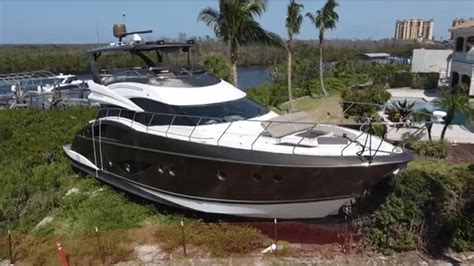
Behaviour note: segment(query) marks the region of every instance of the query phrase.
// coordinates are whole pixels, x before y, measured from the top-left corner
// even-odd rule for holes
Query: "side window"
[[[190,118],[185,116],[185,115],[179,107],[165,104],[160,102],[155,101],[143,98],[135,98],[129,99],[147,112],[155,113],[155,115],[151,125],[168,125],[172,123],[174,125],[193,125],[196,123]]]
[[[105,138],[117,141],[119,141],[121,140],[127,135],[128,131],[120,127],[104,124],[103,123],[101,130],[102,137]]]

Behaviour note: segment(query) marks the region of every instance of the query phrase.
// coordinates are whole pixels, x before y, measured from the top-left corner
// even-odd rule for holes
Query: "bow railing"
[[[133,124],[138,123],[147,134],[151,131],[157,131],[167,137],[172,135],[177,136],[188,141],[213,140],[216,145],[221,146],[223,138],[228,137],[231,141],[236,139],[231,137],[246,138],[247,144],[251,150],[255,150],[256,145],[261,138],[266,137],[271,137],[277,140],[276,144],[291,140],[283,144],[291,146],[291,153],[296,154],[297,147],[308,147],[306,144],[302,145],[303,141],[308,139],[308,136],[319,126],[323,126],[326,130],[339,128],[339,132],[343,132],[339,137],[346,139],[347,141],[341,150],[340,156],[356,156],[363,160],[371,164],[379,152],[384,140],[384,136],[379,136],[380,140],[373,142],[373,126],[378,125],[386,125],[386,123],[374,122],[370,120],[363,123],[343,124],[339,124],[308,122],[278,121],[252,119],[248,120],[227,120],[223,118],[177,114],[173,114],[149,112],[139,112],[118,108],[109,108],[105,109],[100,109],[97,115],[97,120],[109,120]],[[272,137],[269,132],[269,128],[278,125],[292,126],[295,128],[305,128],[302,130],[293,132],[287,135],[279,137]],[[235,126],[237,122],[254,123],[261,123],[260,131],[250,132],[237,132],[230,130]],[[353,144],[359,147],[358,151],[349,153],[346,152]],[[212,132],[208,137],[198,136],[197,132],[206,133]],[[211,129],[204,127],[210,125],[219,125],[223,125],[217,128]],[[359,135],[346,126],[353,128],[358,125]],[[324,137],[324,134],[317,137]],[[291,136],[291,139],[286,138]],[[172,130],[179,128],[179,130]]]

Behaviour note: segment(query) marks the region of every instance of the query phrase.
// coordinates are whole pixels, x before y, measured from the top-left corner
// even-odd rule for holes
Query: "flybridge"
[[[163,63],[163,53],[177,53],[181,52],[186,53],[187,60],[187,66],[191,66],[190,53],[190,48],[194,46],[194,41],[190,40],[182,43],[174,42],[166,42],[162,40],[154,41],[144,41],[139,34],[153,33],[151,30],[141,31],[127,32],[125,24],[115,24],[113,28],[114,37],[118,38],[118,42],[111,43],[106,46],[93,49],[85,52],[91,56],[91,69],[94,82],[102,85],[102,78],[96,63],[101,54],[107,52],[128,52],[133,55],[138,56],[146,65],[148,70],[161,73],[168,70],[158,69],[157,64]],[[126,73],[133,74],[133,76],[142,76],[136,71],[136,67],[132,69],[135,71],[125,71]],[[155,51],[156,60],[153,60],[150,54],[145,54],[145,52],[151,52]],[[131,40],[124,42],[123,38],[131,35],[132,36]],[[189,71],[181,68],[180,72],[192,73],[194,71]]]
[[[151,51],[156,50],[162,52],[178,52],[176,51],[188,52],[190,48],[194,46],[194,40],[187,41],[186,43],[179,43],[173,42],[167,43],[161,40],[157,41],[138,43],[134,43],[126,44],[121,42],[117,43],[113,43],[103,47],[97,48],[87,51],[88,54],[98,54],[104,52],[112,52],[127,51],[132,52]]]
[[[114,43],[110,43],[109,45],[103,47],[97,48],[87,51],[88,54],[99,54],[103,52],[126,51],[132,52],[151,51],[155,50],[161,52],[189,52],[190,48],[194,46],[194,40],[189,40],[186,42],[181,43],[177,42],[165,42],[164,40],[152,41],[144,41],[139,34],[145,34],[152,33],[152,30],[139,31],[127,32],[125,24],[115,24],[113,28],[113,33],[116,38],[118,38],[118,42]],[[123,42],[123,38],[128,36],[132,36],[132,39],[128,42]]]

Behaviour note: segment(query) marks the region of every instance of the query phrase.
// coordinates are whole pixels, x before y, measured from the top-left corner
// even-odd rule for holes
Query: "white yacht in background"
[[[413,158],[410,154],[372,135],[364,124],[360,131],[334,125],[316,123],[302,113],[280,116],[247,98],[245,92],[191,64],[189,52],[194,43],[190,41],[185,43],[145,42],[136,34],[130,42],[122,42],[122,38],[131,34],[118,27],[115,36],[120,38],[121,43],[87,51],[92,60],[91,65],[94,80],[89,83],[91,101],[101,104],[98,116],[79,132],[71,145],[66,145],[64,149],[74,167],[120,189],[163,204],[202,212],[250,217],[290,219],[324,217],[338,212],[341,207],[377,183],[386,175],[399,172]],[[144,67],[98,71],[96,62],[102,54],[111,52],[129,53],[143,59]],[[185,53],[189,64],[182,66],[158,66],[165,53]]]
[[[0,74],[0,108],[25,108],[30,107],[35,108],[50,109],[57,101],[68,102],[68,105],[87,104],[86,98],[88,93],[87,83],[83,80],[79,80],[75,75],[56,74],[49,71],[39,71],[16,73]]]

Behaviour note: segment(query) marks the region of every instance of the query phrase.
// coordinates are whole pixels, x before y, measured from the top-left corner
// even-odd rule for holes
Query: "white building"
[[[469,95],[474,97],[474,47],[474,20],[470,20],[457,25],[450,29],[453,35],[454,43],[454,51],[451,56],[450,85],[453,86],[463,83],[467,85],[469,89]]]
[[[440,73],[440,79],[444,79],[447,78],[447,73],[449,73],[449,69],[448,59],[452,53],[452,50],[444,49],[414,49],[411,68],[411,72],[418,73],[424,73],[433,72]]]

